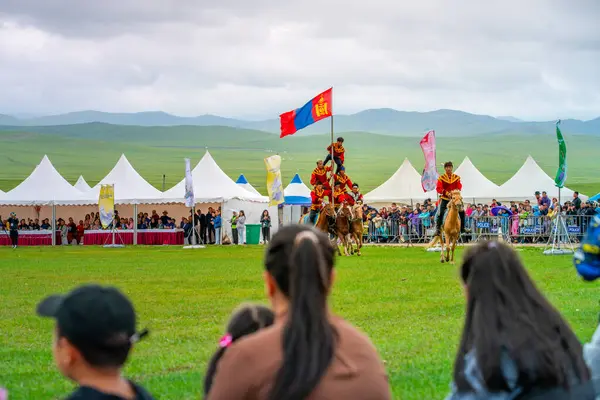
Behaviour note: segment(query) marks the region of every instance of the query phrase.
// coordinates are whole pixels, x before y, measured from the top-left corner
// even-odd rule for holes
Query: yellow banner
[[[280,169],[281,165],[281,158],[279,155],[275,155],[264,159],[267,171],[267,188],[270,201],[269,204],[271,206],[280,204],[284,202],[284,197],[283,188]]]
[[[100,220],[102,225],[105,230],[112,224],[114,217],[114,185],[101,185],[98,204],[99,206]]]

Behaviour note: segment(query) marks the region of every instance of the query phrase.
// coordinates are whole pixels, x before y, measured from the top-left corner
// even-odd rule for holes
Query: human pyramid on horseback
[[[363,198],[358,185],[352,182],[351,178],[347,175],[344,164],[345,158],[344,139],[340,136],[336,142],[327,147],[328,154],[324,161],[320,159],[311,175],[310,182],[313,187],[311,194],[311,205],[309,214],[302,217],[300,222],[313,224],[317,228],[331,235],[341,256],[341,252],[337,245],[338,239],[344,249],[344,254],[349,255],[355,252],[359,256],[362,245],[362,233],[363,229],[362,214],[362,204]],[[356,251],[352,245],[353,240],[356,244]],[[337,166],[333,174],[333,164]],[[326,165],[332,160],[332,166]],[[325,198],[329,198],[329,202],[325,203]]]
[[[462,185],[460,177],[453,173],[453,163],[450,161],[444,164],[444,174],[440,176],[437,181],[436,190],[440,197],[438,201],[438,211],[436,217],[436,229],[434,237],[429,246],[431,247],[438,242],[441,244],[441,249],[440,262],[447,262],[454,263],[454,254],[456,245],[461,235],[464,231],[465,223],[465,216],[463,200],[461,195]]]

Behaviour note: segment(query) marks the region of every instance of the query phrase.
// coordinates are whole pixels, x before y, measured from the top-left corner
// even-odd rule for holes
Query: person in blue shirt
[[[576,251],[573,258],[575,268],[579,275],[586,281],[590,282],[594,281],[600,277],[600,215],[595,215],[591,222],[584,237],[581,242],[581,246]],[[599,325],[590,342],[584,345],[584,355],[586,362],[590,368],[593,380],[596,382],[596,387],[600,381],[600,327]],[[597,398],[600,399],[600,392]]]
[[[465,400],[562,399],[594,400],[595,394],[580,342],[565,320],[537,288],[529,276],[518,255],[510,246],[496,241],[489,241],[473,246],[466,254],[460,270],[460,275],[467,300],[464,326],[454,364],[452,390],[446,400]]]
[[[221,232],[222,224],[222,220],[220,211],[216,211],[215,214],[216,214],[213,220],[213,224],[215,229],[215,244],[217,245],[221,245],[222,243],[222,237]]]

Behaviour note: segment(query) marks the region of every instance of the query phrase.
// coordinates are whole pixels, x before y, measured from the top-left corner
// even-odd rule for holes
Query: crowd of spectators
[[[522,243],[531,242],[533,238],[524,238],[523,232],[542,238],[547,238],[551,231],[551,221],[560,213],[566,217],[567,225],[580,226],[580,231],[571,233],[582,235],[587,221],[593,216],[600,213],[600,204],[589,201],[584,202],[579,197],[579,193],[575,192],[573,198],[560,204],[556,198],[549,199],[546,192],[535,192],[535,202],[525,200],[521,202],[510,201],[504,204],[494,199],[489,204],[465,202],[465,218],[464,240],[472,240],[476,235],[497,233],[497,226],[502,227],[502,231],[511,236],[513,241]],[[399,206],[394,203],[389,207],[384,207],[377,209],[367,204],[363,205],[363,219],[365,223],[365,237],[371,241],[426,241],[433,233],[437,208],[431,199],[427,199],[423,204],[417,203],[413,206],[405,205]]]

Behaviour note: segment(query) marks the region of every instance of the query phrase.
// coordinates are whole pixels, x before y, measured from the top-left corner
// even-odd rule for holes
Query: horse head
[[[324,205],[321,212],[325,214],[328,217],[335,218],[336,214],[335,210],[332,204],[330,203],[328,203]]]
[[[450,193],[451,195],[451,203],[456,207],[458,211],[463,211],[464,209],[464,205],[462,196],[460,190],[454,190]]]
[[[362,220],[363,218],[363,211],[362,204],[356,203],[352,208],[352,212],[356,220]]]

